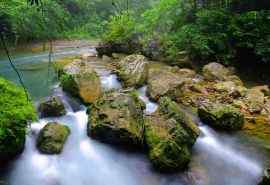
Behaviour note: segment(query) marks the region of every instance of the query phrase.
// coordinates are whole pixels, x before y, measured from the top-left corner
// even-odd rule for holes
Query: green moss
[[[0,77],[0,158],[9,158],[14,155],[15,155],[23,149],[27,125],[28,121],[32,121],[37,119],[36,111],[33,106],[32,102],[28,102],[25,96],[25,94],[22,88],[18,87],[14,84]]]
[[[70,133],[70,129],[67,126],[56,123],[48,123],[41,131],[38,138],[37,145],[38,149],[42,152],[48,154],[60,154],[64,146],[66,140]]]
[[[68,92],[72,95],[77,97],[78,96],[79,96],[78,92],[79,92],[77,84],[75,81],[74,77],[72,75],[66,74],[62,74],[64,75],[61,75],[60,79],[61,85],[63,88],[63,90]]]
[[[244,124],[244,117],[242,113],[237,109],[230,105],[214,104],[216,105],[212,105],[201,107],[198,110],[199,117],[201,118],[203,122],[217,128],[225,130],[238,130],[242,128]]]

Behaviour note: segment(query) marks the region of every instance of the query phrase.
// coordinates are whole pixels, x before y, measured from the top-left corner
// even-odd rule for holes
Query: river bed
[[[86,108],[82,105],[71,102],[69,97],[58,87],[58,83],[53,70],[48,70],[48,53],[40,52],[42,53],[27,53],[14,55],[14,60],[18,67],[21,68],[35,64],[39,66],[36,70],[21,70],[24,81],[33,99],[37,101],[49,95],[54,94],[58,95],[64,100],[67,111],[67,115],[61,117],[45,119],[40,119],[37,123],[33,123],[26,140],[26,146],[24,152],[12,163],[5,169],[1,171],[0,179],[10,185],[120,185],[257,185],[263,170],[266,161],[270,159],[264,151],[253,142],[240,134],[230,134],[220,133],[203,124],[195,117],[201,131],[201,134],[194,146],[192,160],[187,170],[183,172],[179,172],[172,174],[162,174],[154,171],[148,159],[144,154],[137,152],[127,152],[99,142],[88,137],[86,133],[86,129],[88,117],[86,113]],[[36,148],[35,144],[38,132],[42,129],[44,125],[51,121],[57,121],[70,127],[71,133],[65,146],[63,152],[59,155],[48,155],[40,154]],[[117,89],[123,88],[115,75],[101,62],[95,62],[93,64],[101,78],[102,86],[104,90]],[[88,47],[74,49],[70,48],[60,50],[54,53],[54,59],[76,55],[85,52],[95,52],[94,48]],[[6,59],[0,56],[0,74],[10,80],[18,83],[15,73],[11,69]],[[146,94],[147,85],[137,90],[140,97],[146,104],[145,114],[149,114],[155,111],[158,106],[155,102],[150,101]],[[49,77],[49,81],[45,80]]]

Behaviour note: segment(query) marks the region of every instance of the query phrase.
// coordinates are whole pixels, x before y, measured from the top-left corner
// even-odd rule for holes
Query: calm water
[[[1,172],[0,179],[5,181],[11,185],[119,185],[256,185],[260,177],[265,162],[268,156],[259,148],[254,146],[251,142],[237,134],[231,135],[217,132],[197,120],[201,131],[201,134],[194,147],[192,160],[187,171],[174,174],[161,174],[154,171],[146,156],[140,153],[129,153],[91,139],[86,134],[86,127],[88,118],[85,107],[77,103],[71,102],[69,98],[58,88],[54,90],[46,90],[55,88],[57,83],[54,79],[53,74],[50,83],[44,81],[48,73],[47,62],[47,54],[41,53],[33,55],[31,54],[20,55],[16,56],[16,62],[18,66],[28,67],[34,64],[39,64],[38,70],[26,70],[22,71],[25,83],[29,89],[32,96],[37,100],[52,93],[61,96],[68,111],[67,115],[58,118],[42,119],[37,122],[32,124],[31,129],[27,137],[25,151],[6,169]],[[38,152],[35,146],[37,135],[44,125],[51,121],[57,121],[70,127],[71,133],[61,155],[45,155]],[[101,78],[102,87],[105,90],[122,88],[116,75],[112,74],[105,64],[101,62],[92,62]],[[150,101],[146,94],[147,86],[138,89],[140,97],[146,104],[145,114],[149,114],[157,109],[157,104]],[[0,74],[5,77],[16,82],[16,77],[12,72],[5,59],[0,60]],[[81,52],[81,50],[71,51],[67,50],[55,54],[55,57],[61,57],[71,55]]]

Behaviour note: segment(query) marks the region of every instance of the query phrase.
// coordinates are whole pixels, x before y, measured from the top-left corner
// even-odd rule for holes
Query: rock
[[[203,67],[203,74],[206,79],[212,81],[225,81],[231,74],[230,70],[229,70],[225,67],[222,65],[218,63],[213,62],[208,64]]]
[[[256,89],[252,89],[248,90],[246,97],[246,103],[248,107],[249,112],[252,113],[260,113],[262,110],[264,106],[264,94],[259,90],[255,88]]]
[[[182,169],[186,168],[190,160],[191,156],[191,148],[195,142],[199,134],[199,130],[195,123],[192,120],[176,103],[165,97],[160,99],[160,106],[158,110],[154,113],[146,117],[145,137],[146,143],[149,149],[149,157],[155,168],[162,171],[171,171],[177,169]]]
[[[37,117],[35,108],[32,101],[27,101],[24,90],[19,86],[0,77],[0,137],[0,167],[4,166],[18,155],[24,150],[25,142],[25,137],[27,133],[27,129],[28,123],[32,121],[36,121]]]
[[[61,85],[65,91],[76,97],[77,97],[81,98],[84,103],[91,103],[98,99],[101,94],[101,84],[100,79],[96,72],[95,71],[89,63],[80,61],[81,62],[73,62],[64,67],[63,74],[60,78],[61,84]]]
[[[144,55],[153,60],[157,60],[160,61],[164,59],[164,52],[161,46],[161,44],[159,40],[160,39],[153,39],[149,41],[148,41],[144,47],[143,46],[142,52]]]
[[[126,94],[120,91],[116,91],[114,92],[109,92],[105,94],[99,99],[91,106],[90,111],[88,127],[88,136],[102,141],[108,143],[120,145],[128,147],[142,147],[144,139],[143,136],[144,127],[143,110],[145,109],[145,105],[134,93]]]
[[[257,90],[261,92],[266,96],[270,96],[270,90],[268,85],[264,85],[260,86],[256,86],[251,89],[256,90]]]
[[[57,96],[51,96],[53,97],[49,97],[49,99],[42,102],[40,104],[38,109],[41,115],[41,117],[53,117],[62,116],[66,114],[66,111],[63,103],[59,97]]]
[[[140,55],[130,55],[121,60],[118,65],[119,68],[118,73],[119,78],[122,80],[125,87],[139,86],[143,85],[146,81],[147,75],[147,66],[148,62],[146,58],[144,56]]]
[[[93,52],[89,52],[91,51],[84,53],[82,53],[81,57],[83,60],[87,60],[92,57],[97,57],[97,53]]]
[[[174,68],[166,66],[158,65],[154,66],[149,67],[148,77],[147,84],[148,82],[148,93],[151,99],[157,100],[161,97],[167,95],[176,89],[176,87],[182,86],[186,82],[192,80],[191,78],[193,77],[195,73],[191,70],[187,69],[183,69],[179,70],[179,68]]]
[[[216,90],[221,93],[223,92],[227,93],[233,97],[236,98],[244,96],[246,94],[247,90],[245,87],[236,85],[234,82],[230,81],[227,81],[223,82],[218,82],[218,83],[214,85],[215,90]]]
[[[270,168],[264,170],[264,175],[262,179],[262,181],[257,185],[269,185],[270,183]]]
[[[37,142],[37,148],[38,148],[40,152],[47,154],[60,154],[68,137],[70,133],[70,129],[66,126],[53,122],[51,123],[49,123],[40,131]]]
[[[230,105],[218,104],[209,104],[209,103],[201,106],[198,110],[198,114],[201,120],[206,124],[219,129],[232,131],[241,129],[243,127],[244,121],[244,117],[242,113],[236,108]]]

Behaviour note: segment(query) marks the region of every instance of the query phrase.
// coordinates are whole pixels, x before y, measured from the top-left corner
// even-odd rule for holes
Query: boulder
[[[228,76],[232,75],[230,70],[225,67],[222,65],[218,63],[213,62],[208,64],[203,67],[203,74],[206,79],[212,81],[225,81],[228,77]]]
[[[245,95],[247,91],[247,89],[245,87],[238,85],[231,81],[227,81],[223,82],[219,82],[214,85],[215,90],[216,90],[221,93],[227,93],[231,96],[235,98],[241,97]]]
[[[125,87],[139,86],[143,85],[146,81],[147,77],[147,66],[148,62],[146,58],[144,56],[140,55],[130,55],[121,60],[118,64],[118,69],[117,71],[119,78],[123,83]]]
[[[264,174],[260,183],[258,184],[261,185],[269,185],[270,183],[270,168],[264,170]]]
[[[264,106],[265,96],[264,98],[264,93],[259,90],[255,88],[251,88],[253,89],[249,89],[246,96],[246,100],[245,100],[248,107],[249,112],[252,113],[260,113],[262,110]]]
[[[195,142],[199,134],[199,130],[195,123],[192,120],[176,103],[165,97],[160,99],[160,106],[158,110],[154,113],[146,117],[145,137],[146,143],[149,149],[149,157],[155,168],[162,171],[171,171],[177,169],[182,169],[186,168],[190,160],[191,156],[191,148]]]
[[[143,111],[145,108],[145,104],[138,98],[136,94],[130,92],[128,93],[124,93],[120,91],[115,91],[106,93],[91,106],[90,111],[88,127],[87,131],[89,136],[95,139],[97,139],[106,143],[121,145],[126,147],[130,147],[134,146],[139,147],[143,146],[143,138],[144,124]]]
[[[206,124],[219,129],[233,131],[238,130],[242,128],[244,123],[244,117],[242,113],[236,108],[230,105],[227,105],[215,103],[209,104],[211,103],[205,103],[205,104],[201,106],[198,110],[198,114],[201,120]]]
[[[183,86],[186,81],[190,81],[195,75],[195,72],[191,70],[187,69],[180,69],[178,68],[159,65],[153,65],[149,67],[149,69],[147,82],[148,84],[148,93],[151,99],[157,100],[161,97],[167,95],[176,89],[176,87]]]
[[[63,74],[60,78],[61,84],[61,85],[65,91],[76,97],[78,97],[85,103],[93,103],[101,94],[101,84],[99,76],[97,74],[91,65],[92,64],[85,62],[81,61],[79,62],[73,62],[64,67]]]
[[[46,100],[42,102],[41,102],[38,108],[39,111],[41,115],[41,117],[53,117],[62,116],[66,114],[66,111],[63,103],[59,96],[53,96],[52,97],[48,97],[50,98]]]
[[[52,123],[48,123],[40,132],[37,141],[37,147],[40,152],[47,154],[60,154],[68,137],[70,133],[70,129],[66,126],[53,122]]]

